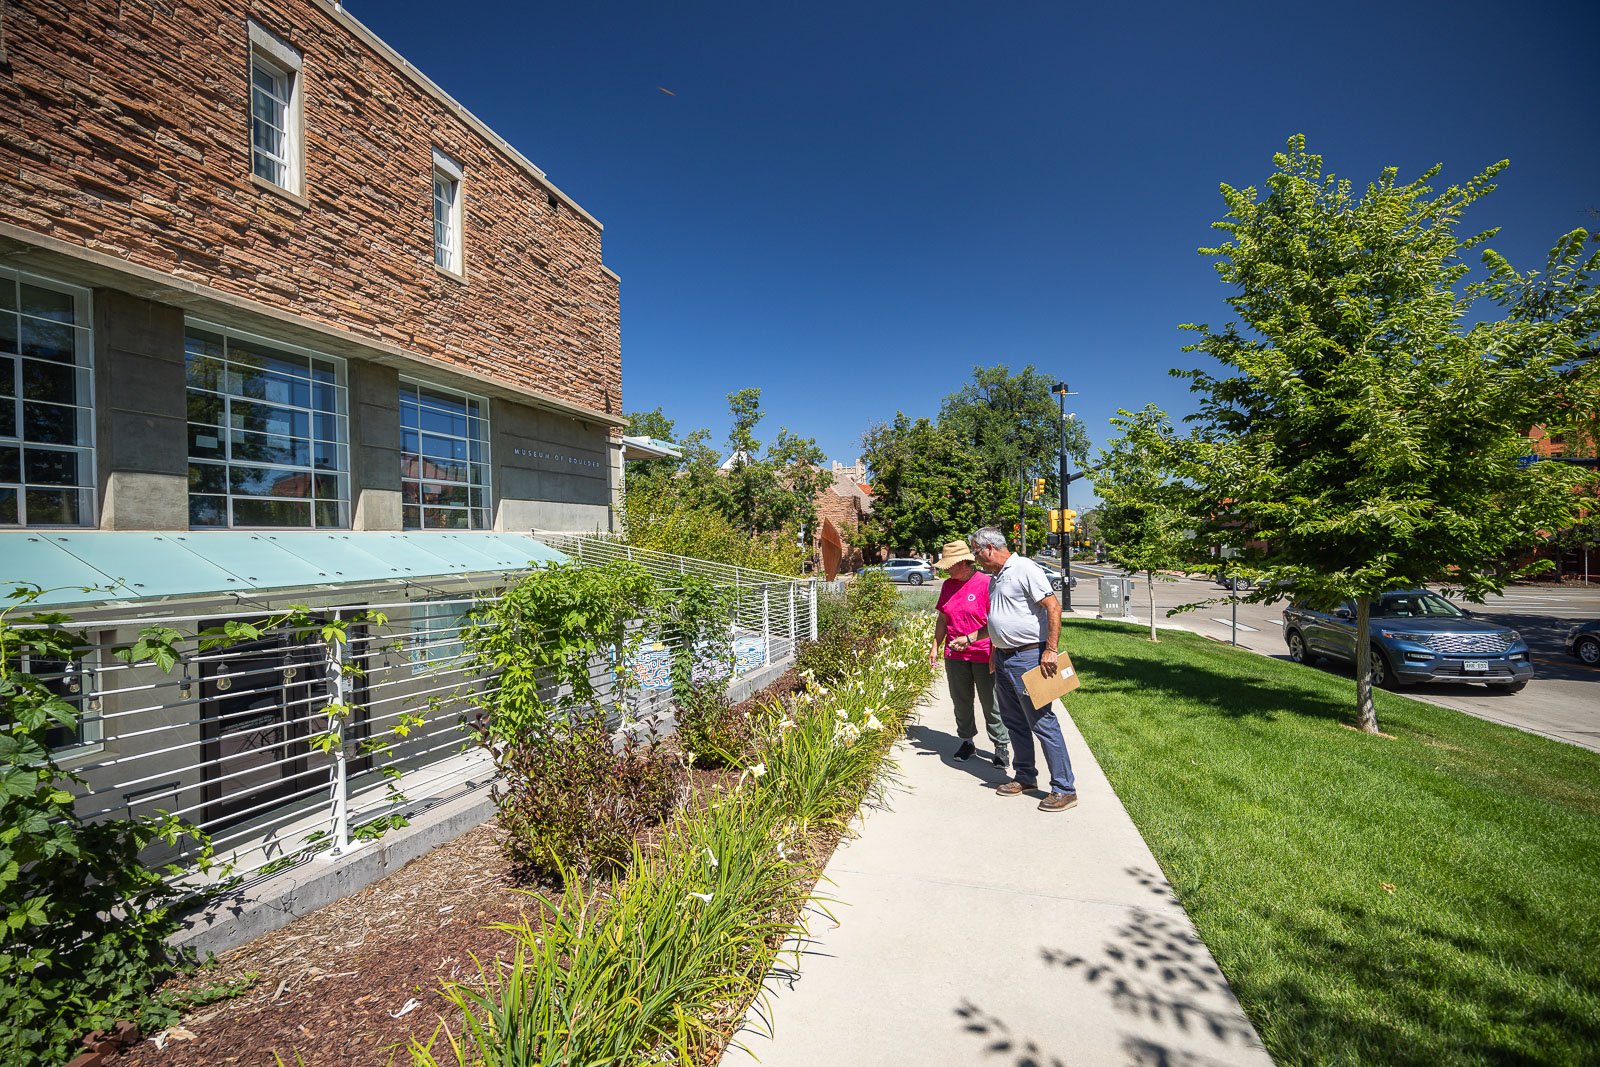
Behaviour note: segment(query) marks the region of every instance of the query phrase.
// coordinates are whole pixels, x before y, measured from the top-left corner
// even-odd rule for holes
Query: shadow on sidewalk
[[[967,773],[985,787],[992,789],[1009,779],[1009,770],[993,766],[991,759],[992,749],[980,747],[977,754],[964,761],[955,760],[953,755],[961,740],[953,734],[944,732],[919,723],[914,723],[906,728],[906,740],[918,755],[936,757],[950,769]]]

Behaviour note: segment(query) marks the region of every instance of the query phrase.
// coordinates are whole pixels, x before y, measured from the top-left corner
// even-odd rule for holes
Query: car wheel
[[[1289,658],[1296,663],[1308,663],[1311,658],[1302,636],[1298,631],[1290,630],[1286,637]]]
[[[908,575],[908,582],[913,586],[920,586],[924,580],[923,576],[919,573],[914,572]]]
[[[1575,655],[1583,663],[1590,666],[1600,666],[1600,638],[1582,636],[1576,642],[1574,648]]]
[[[1397,677],[1388,662],[1385,653],[1375,644],[1372,648],[1372,655],[1370,671],[1372,683],[1379,687],[1391,690],[1396,690],[1402,687],[1404,683]]]

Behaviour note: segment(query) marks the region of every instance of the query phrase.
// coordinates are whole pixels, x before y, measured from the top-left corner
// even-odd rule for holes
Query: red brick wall
[[[250,0],[238,5],[201,0],[30,0],[4,5],[6,60],[0,67],[0,219],[11,224],[472,369],[597,411],[621,413],[618,283],[601,266],[601,232],[564,202],[552,209],[545,187],[326,12],[306,0]],[[304,61],[304,206],[251,182],[248,125],[248,15],[300,51]],[[434,147],[464,165],[465,285],[433,268],[431,178]]]

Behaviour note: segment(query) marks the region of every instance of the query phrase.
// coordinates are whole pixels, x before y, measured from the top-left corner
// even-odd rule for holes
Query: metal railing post
[[[346,699],[348,695],[349,681],[344,669],[345,661],[345,647],[343,642],[331,638],[326,641],[326,659],[329,683],[330,707],[339,711],[329,711],[327,729],[335,737],[331,750],[334,760],[332,793],[333,807],[333,855],[341,854],[351,849],[349,810],[348,770],[345,746],[345,715],[348,710]],[[342,612],[335,611],[333,617],[335,624],[342,620]]]
[[[809,628],[810,640],[818,640],[817,588],[814,578],[809,585]]]
[[[762,633],[764,656],[764,666],[770,666],[772,660],[771,649],[771,634],[769,618],[769,586],[763,585],[762,592]]]
[[[798,632],[796,626],[796,619],[795,602],[798,582],[791,581],[788,585],[788,635],[790,642],[790,649],[791,653],[795,652],[798,642]]]

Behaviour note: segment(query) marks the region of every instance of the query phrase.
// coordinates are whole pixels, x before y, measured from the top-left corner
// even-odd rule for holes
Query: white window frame
[[[96,461],[94,367],[93,363],[92,294],[88,289],[0,267],[0,286],[10,286],[19,303],[15,309],[6,308],[0,300],[0,315],[13,316],[20,333],[15,351],[0,349],[14,360],[10,397],[0,397],[0,405],[11,405],[14,416],[14,434],[0,437],[0,447],[19,448],[18,481],[0,482],[0,488],[17,491],[18,523],[0,524],[0,528],[44,528],[77,529],[96,527],[98,520],[98,469]],[[26,363],[33,360],[23,355],[20,335],[23,315],[21,304],[21,286],[33,286],[69,297],[73,300],[74,400],[70,406],[78,412],[76,441],[71,445],[34,442],[35,446],[56,451],[74,451],[78,457],[77,483],[73,487],[28,483],[26,470],[25,403],[23,383]],[[77,491],[79,518],[78,523],[30,523],[27,511],[28,489]],[[49,401],[34,401],[59,406]]]
[[[422,455],[420,438],[423,433],[420,416],[417,427],[408,430],[404,423],[403,394],[405,390],[427,390],[476,404],[479,413],[476,417],[481,425],[481,438],[425,431],[431,435],[465,442],[469,473],[474,466],[482,466],[483,478],[480,482],[471,478],[464,482],[433,478],[408,477],[403,466],[401,471],[402,493],[402,530],[421,530],[438,529],[421,525],[408,525],[406,517],[408,508],[414,506],[426,508],[426,504],[410,505],[403,500],[406,483],[417,483],[420,502],[422,483],[431,481],[449,485],[466,485],[469,495],[469,530],[492,530],[494,519],[493,469],[491,460],[492,432],[489,416],[489,401],[483,397],[435,384],[422,379],[401,376],[401,455],[405,455],[405,434],[412,431],[418,434],[418,455]],[[483,522],[480,526],[472,522],[473,508],[470,503],[471,492],[481,490],[483,497]],[[472,447],[475,443],[480,446],[481,457],[475,464],[472,458]],[[416,400],[419,412],[424,403],[419,396]],[[445,506],[456,511],[457,506]]]
[[[351,528],[352,502],[352,472],[350,438],[350,405],[347,364],[343,359],[304,347],[191,318],[185,318],[185,345],[191,329],[219,335],[228,341],[259,345],[288,355],[301,356],[333,365],[335,407],[331,413],[321,411],[313,401],[310,406],[272,401],[260,401],[277,408],[306,413],[311,431],[305,439],[311,449],[310,466],[277,462],[266,465],[303,471],[312,478],[331,475],[338,479],[339,495],[331,500],[338,505],[339,521],[333,524],[319,524],[316,517],[317,503],[331,498],[312,496],[304,498],[274,498],[234,492],[227,474],[223,493],[198,493],[191,488],[188,495],[222,496],[226,503],[227,523],[221,526],[190,527],[198,529],[289,530],[347,530]],[[237,522],[234,516],[236,500],[304,499],[310,504],[310,523],[303,526],[260,526]],[[230,395],[225,382],[219,392],[185,384],[186,402],[190,391],[219,394],[223,403],[222,443],[224,458],[188,455],[188,465],[219,466],[226,472],[236,464],[255,466],[259,461],[234,459],[231,433],[231,404],[243,398]],[[326,442],[336,448],[336,466],[332,471],[316,467],[316,443]],[[315,429],[318,414],[332,414],[336,434],[332,439],[319,437]],[[317,384],[314,378],[307,378],[313,398]],[[233,361],[224,360],[225,369]]]
[[[250,53],[247,90],[247,110],[250,146],[250,172],[256,178],[296,195],[302,195],[304,183],[303,86],[301,53],[253,21],[248,22]],[[267,95],[280,109],[277,115],[258,115],[256,75],[258,69],[272,77],[277,84],[277,91]],[[272,118],[282,118],[281,151],[277,154],[257,141],[256,134],[257,121],[265,121],[277,128]],[[262,174],[259,168],[263,160],[271,173]]]
[[[433,151],[432,192],[434,235],[434,262],[437,267],[458,276],[464,276],[464,245],[462,229],[462,203],[464,176],[463,167],[436,149]]]

